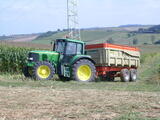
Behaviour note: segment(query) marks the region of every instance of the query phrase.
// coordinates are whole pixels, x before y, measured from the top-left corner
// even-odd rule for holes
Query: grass
[[[152,46],[151,49],[142,49],[142,53],[141,62],[142,62],[141,67],[137,70],[139,70],[139,77],[137,82],[133,82],[125,83],[119,82],[119,80],[118,78],[116,82],[105,82],[98,79],[97,78],[97,82],[87,83],[81,83],[74,81],[65,82],[59,81],[57,76],[54,77],[53,80],[47,81],[33,81],[35,80],[25,78],[23,75],[18,75],[2,74],[1,72],[0,79],[0,86],[10,87],[25,87],[23,86],[30,87],[47,87],[57,89],[74,89],[72,90],[79,89],[93,89],[104,90],[108,90],[113,91],[111,90],[120,91],[160,91],[160,87],[159,72],[158,74],[159,68],[160,55],[159,53],[155,53],[154,49],[158,49],[156,47]]]
[[[62,82],[64,81],[59,81],[57,76],[54,77],[53,80],[47,81],[33,81],[35,80],[25,78],[23,75],[18,75],[2,74],[1,72],[0,79],[0,86],[11,87],[34,87],[32,88],[40,87],[44,87],[58,89],[70,89],[74,90],[79,89],[94,89],[98,90],[123,91],[149,91],[151,92],[156,91],[156,92],[160,91],[160,87],[159,72],[158,74],[159,68],[160,55],[159,53],[155,53],[150,51],[147,55],[147,53],[142,54],[141,60],[142,64],[140,69],[139,67],[139,77],[137,82],[133,82],[125,83],[119,82],[119,80],[118,78],[116,82],[105,82],[98,79],[97,78],[97,82],[87,83],[82,83],[74,81]],[[153,49],[150,49],[147,51],[151,50]]]
[[[47,81],[33,81],[35,80],[25,78],[23,75],[16,74],[12,75],[8,73],[4,74],[0,73],[0,102],[1,100],[0,109],[0,119],[8,120],[17,119],[38,119],[42,120],[59,119],[69,119],[67,120],[78,119],[82,120],[86,119],[90,120],[94,119],[101,120],[160,120],[160,112],[159,114],[160,106],[160,82],[158,70],[159,70],[160,61],[159,46],[152,46],[140,46],[142,49],[142,59],[141,57],[142,64],[139,70],[139,77],[137,82],[131,82],[125,83],[119,82],[118,78],[116,82],[106,82],[98,80],[96,82],[88,83],[84,83],[73,81],[65,82],[59,81],[57,76],[54,77],[53,80]]]
[[[24,76],[20,75],[0,74],[0,100],[1,101],[0,108],[0,119],[8,120],[17,119],[40,119],[38,120],[63,119],[71,120],[75,119],[84,120],[84,119],[91,120],[95,119],[100,120],[160,120],[160,112],[159,114],[160,106],[160,93],[160,85],[153,82],[148,82],[148,79],[154,75],[155,67],[160,58],[158,54],[153,56],[148,55],[145,60],[144,63],[140,69],[140,79],[136,82],[131,83],[113,82],[101,82],[103,81],[88,83],[82,83],[73,81],[65,82],[59,81],[55,81],[59,79],[56,76],[53,80],[47,81],[36,81],[29,79],[24,78]],[[147,64],[149,67],[145,68]]]

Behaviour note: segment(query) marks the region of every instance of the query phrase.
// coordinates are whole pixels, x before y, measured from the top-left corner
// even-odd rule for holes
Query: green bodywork
[[[81,59],[90,59],[91,61],[91,57],[87,55],[85,55],[85,43],[83,41],[68,39],[57,39],[54,43],[54,51],[31,51],[29,52],[27,66],[30,67],[34,67],[37,62],[42,61],[47,61],[51,63],[55,68],[56,71],[55,71],[59,76],[70,77],[71,77],[72,67],[73,64],[77,61]],[[68,45],[73,45],[72,50],[71,52],[75,52],[75,53],[74,54],[70,54],[70,52],[67,53],[68,49],[69,49]],[[74,51],[74,47],[75,49],[75,51]],[[75,47],[76,46],[76,49]]]
[[[30,51],[30,53],[35,53],[39,55],[39,61],[48,61],[52,63],[56,68],[57,66],[58,61],[59,63],[59,58],[60,54],[58,52],[52,51]],[[33,67],[35,64],[35,62],[29,61],[28,60],[27,66]]]

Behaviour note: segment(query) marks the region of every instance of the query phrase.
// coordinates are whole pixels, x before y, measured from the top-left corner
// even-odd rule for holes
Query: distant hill
[[[150,26],[154,26],[152,25],[147,25],[135,24],[129,24],[127,25],[121,25],[118,27],[141,27]]]
[[[133,43],[133,41],[138,41],[135,43],[139,45],[144,44],[152,44],[160,40],[160,34],[148,33],[143,33],[139,34],[132,31],[137,31],[140,29],[159,29],[160,26],[140,25],[124,25],[120,27],[103,27],[85,28],[81,29],[81,34],[82,40],[86,42],[87,44],[94,43],[102,43],[112,40],[117,44],[124,44],[128,45],[128,44],[132,45]],[[50,42],[57,39],[58,38],[64,38],[67,33],[67,30],[60,30],[56,31],[50,31],[43,33],[34,34],[26,35],[19,35],[5,36],[1,36],[0,39],[3,38],[2,40],[9,40],[19,42],[28,41],[33,43],[50,44]]]
[[[0,36],[0,40],[5,41],[14,41],[18,42],[31,41],[35,39],[40,35],[42,34],[40,33],[37,33],[33,34],[22,34],[14,35],[4,36],[6,35]]]
[[[154,25],[156,26],[152,26],[146,29],[147,28],[139,28],[139,30],[137,31],[133,31],[136,33],[160,33],[160,25]]]
[[[156,25],[156,26],[151,27],[147,30],[152,31],[158,33],[160,33],[160,25]]]

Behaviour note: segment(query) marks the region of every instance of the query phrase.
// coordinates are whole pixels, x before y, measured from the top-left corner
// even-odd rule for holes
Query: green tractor
[[[53,51],[33,51],[29,52],[27,65],[26,66],[23,71],[25,77],[31,77],[37,80],[48,80],[52,79],[55,74],[57,74],[61,80],[70,80],[70,79],[78,81],[87,82],[94,81],[96,77],[96,70],[94,61],[90,58],[92,57],[88,55],[85,55],[85,44],[83,41],[68,39],[58,39],[54,42]]]

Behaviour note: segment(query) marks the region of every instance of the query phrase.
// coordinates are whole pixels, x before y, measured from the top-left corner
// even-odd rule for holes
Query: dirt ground
[[[92,90],[78,90],[72,91],[67,89],[61,90],[56,90],[52,88],[30,88],[26,87],[20,88],[4,87],[0,87],[0,120],[31,120],[29,119],[36,120],[80,120],[110,120],[114,118],[118,117],[124,114],[132,112],[140,112],[142,116],[149,118],[156,118],[160,117],[160,93],[152,92],[124,92],[114,91]]]
[[[26,37],[18,38],[12,41],[15,42],[29,42],[37,38],[39,36],[37,35],[31,35],[33,36]]]
[[[19,47],[32,48],[45,49],[50,49],[51,50],[53,48],[52,45],[39,44],[35,43],[27,42],[10,42],[12,41],[8,42],[1,42],[0,40],[0,45],[6,45],[10,46]]]

